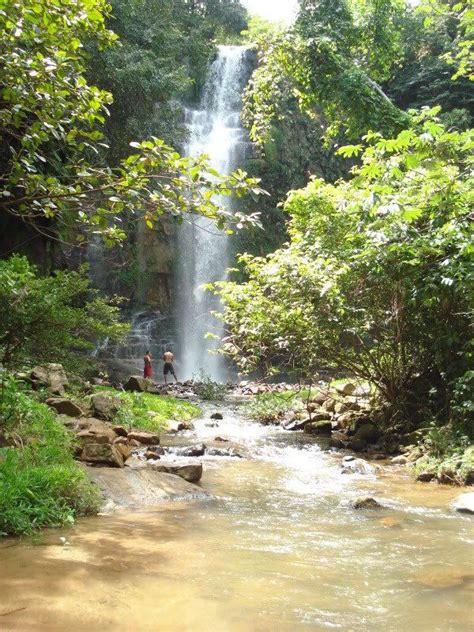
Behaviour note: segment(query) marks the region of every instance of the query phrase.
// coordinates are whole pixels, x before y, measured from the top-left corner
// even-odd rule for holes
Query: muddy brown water
[[[227,409],[218,429],[206,426],[207,420],[197,421],[195,432],[178,440],[185,443],[210,440],[218,434],[243,446],[251,459],[206,458],[202,486],[214,495],[212,500],[163,504],[155,510],[141,513],[124,512],[82,520],[70,529],[45,531],[36,540],[0,541],[0,630],[7,632],[28,631],[107,631],[111,630],[177,632],[294,632],[316,630],[371,631],[468,631],[474,628],[473,518],[452,513],[448,505],[461,490],[413,482],[407,477],[388,468],[375,475],[341,474],[341,455],[328,451],[298,432],[293,434],[245,421],[238,412]],[[376,497],[385,507],[374,511],[354,511],[349,503],[365,493]]]

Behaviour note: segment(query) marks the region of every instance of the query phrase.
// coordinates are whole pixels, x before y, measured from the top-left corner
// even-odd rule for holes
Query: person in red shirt
[[[144,377],[150,379],[152,378],[152,360],[151,356],[150,351],[146,351],[146,353],[144,357]]]

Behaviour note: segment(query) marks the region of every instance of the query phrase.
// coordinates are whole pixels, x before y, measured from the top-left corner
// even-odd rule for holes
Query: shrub
[[[288,395],[269,392],[258,394],[245,406],[245,410],[249,417],[263,423],[273,423],[279,420],[293,407],[295,400],[295,395]]]
[[[26,359],[30,361],[56,361],[59,357],[64,365],[77,371],[92,363],[93,359],[89,352],[95,348],[97,341],[107,339],[120,341],[129,327],[119,322],[120,312],[117,299],[109,300],[100,297],[97,290],[91,288],[86,269],[82,268],[76,272],[57,271],[53,276],[44,277],[39,275],[37,269],[24,257],[14,255],[10,259],[0,262],[0,361],[5,367]]]
[[[14,380],[8,378],[4,386],[4,395],[0,410],[1,416],[0,431],[12,445],[0,449],[0,535],[17,535],[31,532],[42,527],[55,527],[72,523],[76,517],[96,512],[99,505],[99,496],[97,490],[89,481],[85,473],[73,459],[72,448],[72,436],[58,420],[50,408],[38,402],[21,390]]]
[[[197,396],[203,400],[212,401],[219,401],[223,400],[228,389],[226,384],[219,383],[212,380],[210,376],[201,371],[198,377],[194,379],[195,383],[194,386],[194,390]]]

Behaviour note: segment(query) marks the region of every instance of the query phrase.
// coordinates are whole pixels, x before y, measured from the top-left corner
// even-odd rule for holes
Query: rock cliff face
[[[150,230],[141,222],[138,227],[137,252],[138,265],[140,270],[137,299],[140,304],[156,309],[163,313],[169,313],[173,302],[173,280],[172,275],[177,256],[175,241],[175,227],[171,220],[164,217],[155,230]]]

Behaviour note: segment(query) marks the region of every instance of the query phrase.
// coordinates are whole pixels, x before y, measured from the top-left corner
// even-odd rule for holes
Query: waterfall
[[[219,310],[219,300],[209,292],[202,289],[203,284],[226,278],[226,270],[229,264],[229,238],[210,221],[205,218],[192,219],[181,227],[178,235],[179,261],[177,292],[178,361],[179,379],[186,379],[203,372],[214,380],[225,381],[226,377],[225,365],[222,357],[213,353],[217,345],[215,339],[206,338],[206,334],[210,332],[220,337],[223,332],[223,324],[211,315],[213,311]],[[241,94],[249,78],[248,48],[238,46],[219,46],[218,53],[209,70],[199,109],[188,110],[186,114],[189,133],[189,141],[185,149],[186,156],[207,154],[212,167],[224,174],[229,174],[242,162],[248,139],[240,124]],[[232,202],[227,198],[218,198],[217,203],[230,210]]]

